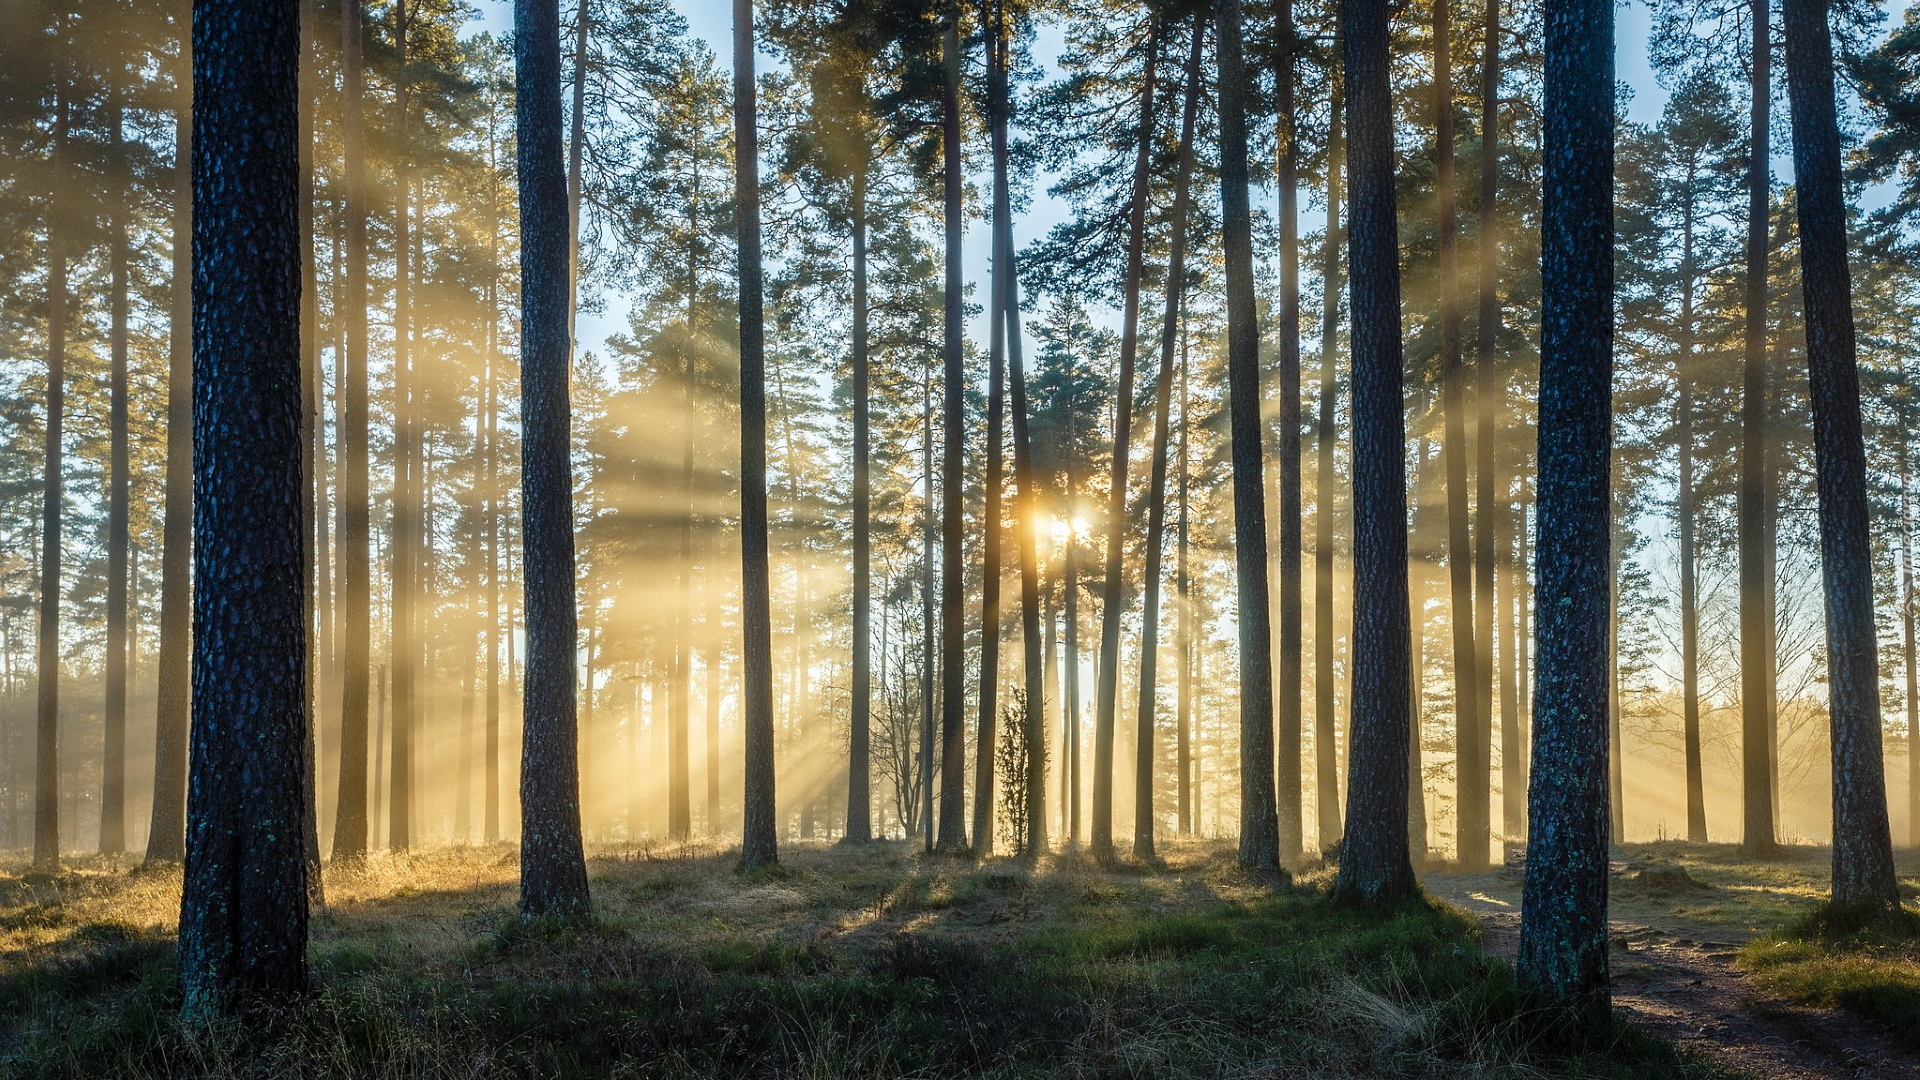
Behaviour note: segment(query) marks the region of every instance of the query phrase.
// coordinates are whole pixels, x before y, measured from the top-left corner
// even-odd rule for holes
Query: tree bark
[[[567,331],[569,285],[565,180],[562,172],[558,0],[515,0],[515,46],[522,283],[522,528],[526,653],[523,705],[521,884],[520,911],[527,916],[583,917],[590,908],[581,830],[576,683],[577,634],[569,395],[570,344]]]
[[[1778,851],[1771,793],[1768,728],[1768,678],[1765,643],[1774,616],[1767,602],[1765,544],[1766,340],[1768,228],[1770,189],[1771,26],[1769,0],[1752,0],[1752,90],[1745,296],[1745,335],[1737,509],[1738,519],[1744,813],[1741,849],[1750,855],[1771,856]]]
[[[1278,822],[1274,784],[1273,701],[1262,457],[1258,361],[1259,329],[1255,307],[1251,243],[1245,91],[1246,73],[1242,49],[1242,12],[1240,0],[1219,0],[1217,46],[1220,126],[1222,222],[1227,309],[1228,403],[1233,484],[1240,672],[1241,776],[1241,817],[1238,862],[1244,868],[1268,872],[1280,870]],[[1111,664],[1103,662],[1103,678],[1111,678]]]
[[[1190,437],[1191,431],[1188,340],[1183,332],[1181,342],[1181,420],[1179,454],[1176,581],[1179,670],[1176,715],[1176,752],[1179,833],[1191,837],[1196,831],[1192,780],[1193,770],[1193,620],[1190,566]]]
[[[864,843],[872,839],[870,736],[872,687],[871,560],[871,382],[869,352],[867,169],[862,165],[852,178],[851,223],[853,254],[852,310],[853,486],[853,623],[848,796],[845,842]]]
[[[191,767],[179,944],[183,1007],[190,1019],[208,1017],[305,990],[307,921],[306,778],[309,729],[307,690],[307,499],[301,476],[300,286],[298,77],[300,36],[297,0],[195,0],[193,33],[194,115],[194,635]]]
[[[1478,316],[1475,373],[1477,394],[1474,629],[1480,740],[1490,768],[1493,712],[1497,575],[1504,541],[1499,530],[1506,514],[1499,483],[1497,440],[1500,409],[1505,390],[1498,365],[1499,302],[1497,205],[1500,149],[1498,129],[1500,70],[1501,0],[1486,0],[1481,76],[1481,162],[1478,225]],[[1523,786],[1514,781],[1524,770],[1510,685],[1501,686],[1502,847],[1522,835],[1525,810]]]
[[[1351,728],[1347,824],[1335,894],[1348,900],[1382,903],[1410,895],[1416,886],[1409,858],[1407,829],[1409,614],[1403,375],[1393,139],[1389,77],[1389,18],[1386,0],[1344,0],[1346,93],[1351,131],[1352,187],[1349,202],[1349,265],[1352,276],[1354,592]]]
[[[1681,308],[1675,366],[1677,471],[1676,515],[1678,519],[1682,648],[1683,740],[1687,834],[1689,842],[1699,844],[1707,842],[1702,758],[1698,674],[1698,609],[1696,567],[1692,364],[1694,351],[1695,291],[1695,177],[1690,163],[1682,208]]]
[[[1913,548],[1915,532],[1912,521],[1911,406],[1903,402],[1900,438],[1900,509],[1902,560],[1902,576],[1900,606],[1902,619],[1907,731],[1907,778],[1909,847],[1920,848],[1920,649],[1916,649],[1916,599]]]
[[[982,620],[974,800],[971,829],[975,854],[983,858],[993,853],[996,725],[1001,625],[1000,610],[1003,558],[1003,509],[1007,326],[1008,317],[1004,279],[996,274],[989,309],[989,381],[987,397],[987,458],[984,477]],[[983,27],[986,45],[990,102],[990,133],[995,157],[992,260],[997,273],[1004,256],[999,243],[999,214],[1006,208],[1000,157],[1005,99],[1001,28],[996,5],[994,26]],[[1015,837],[1016,847],[1025,837]]]
[[[1529,795],[1529,842],[1517,976],[1524,989],[1561,1008],[1598,1020],[1609,1010],[1607,901],[1608,839],[1606,750],[1609,699],[1607,602],[1611,556],[1611,434],[1614,72],[1613,5],[1607,0],[1569,0],[1546,11],[1542,268],[1542,360],[1539,396],[1539,558],[1536,587],[1546,622],[1541,636],[1535,713],[1535,762]]]
[[[742,668],[745,775],[743,805],[742,867],[751,870],[777,863],[777,854],[767,509],[765,359],[757,117],[752,0],[734,0],[734,109],[741,373],[741,420]]]
[[[1813,427],[1828,648],[1828,680],[1833,772],[1833,907],[1889,915],[1900,910],[1886,802],[1873,587],[1873,560],[1847,240],[1847,215],[1835,101],[1833,59],[1827,0],[1783,0],[1783,34],[1786,52]]]

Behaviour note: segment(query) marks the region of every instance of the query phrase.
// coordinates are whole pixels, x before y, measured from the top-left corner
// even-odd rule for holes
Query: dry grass
[[[49,878],[0,869],[0,1076],[487,1078],[514,1076],[1068,1077],[1673,1075],[1700,1071],[1667,1049],[1617,1030],[1544,1040],[1503,966],[1484,957],[1468,920],[1422,903],[1372,915],[1329,906],[1312,878],[1281,889],[1239,873],[1225,844],[1170,843],[1166,868],[1103,870],[1071,854],[1025,864],[922,859],[911,845],[879,844],[863,849],[788,846],[779,869],[743,876],[732,853],[715,847],[596,851],[590,865],[596,915],[586,924],[527,923],[513,912],[518,853],[506,846],[436,850],[328,870],[328,908],[313,921],[314,990],[303,1002],[229,1027],[193,1030],[178,1023],[171,950],[179,876],[85,865]]]

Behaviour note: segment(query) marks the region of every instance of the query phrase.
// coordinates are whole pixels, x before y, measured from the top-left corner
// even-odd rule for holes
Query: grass
[[[1766,990],[1789,1001],[1859,1013],[1885,1029],[1889,1037],[1909,1049],[1920,1050],[1920,913],[1908,908],[1895,918],[1868,925],[1817,907],[1777,932],[1751,941],[1741,950],[1740,961]]]
[[[599,852],[590,862],[596,914],[587,924],[530,923],[513,914],[516,853],[508,847],[446,849],[328,870],[328,908],[312,924],[313,992],[302,1002],[222,1027],[195,1030],[178,1023],[172,935],[179,877],[84,865],[52,877],[0,873],[0,1077],[509,1077],[1032,1077],[1712,1075],[1668,1046],[1622,1028],[1545,1034],[1503,964],[1487,959],[1466,916],[1422,901],[1368,914],[1329,905],[1323,873],[1277,890],[1238,872],[1224,844],[1171,843],[1164,871],[1105,871],[1069,854],[1042,863],[923,861],[909,845],[878,844],[859,851],[790,845],[780,869],[741,876],[729,851]]]

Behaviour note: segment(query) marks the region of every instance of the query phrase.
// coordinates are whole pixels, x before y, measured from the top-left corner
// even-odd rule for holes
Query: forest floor
[[[595,914],[586,924],[529,923],[514,914],[518,852],[505,845],[383,855],[326,873],[327,906],[312,922],[313,991],[303,999],[210,1029],[179,1022],[173,939],[180,875],[91,863],[43,876],[0,862],[0,1077],[273,1077],[277,1078],[722,1077],[1722,1077],[1726,1071],[1622,1022],[1583,1032],[1553,1031],[1514,989],[1510,969],[1481,950],[1479,925],[1456,908],[1417,901],[1380,913],[1329,904],[1324,868],[1283,884],[1239,872],[1229,843],[1168,842],[1161,865],[1103,870],[1071,852],[1040,861],[924,859],[913,844],[879,843],[859,850],[787,844],[778,869],[740,874],[734,853],[710,847],[595,850],[590,862]]]
[[[1734,846],[1662,842],[1617,848],[1609,896],[1615,1011],[1636,1026],[1730,1071],[1781,1080],[1839,1077],[1920,1080],[1920,943],[1910,935],[1821,935],[1812,926],[1831,879],[1829,849],[1794,846],[1768,862],[1744,858]],[[1522,881],[1514,872],[1448,873],[1443,868],[1424,877],[1429,894],[1466,910],[1481,922],[1487,952],[1510,962],[1518,947]],[[1898,852],[1903,894],[1910,904],[1920,891],[1920,852]]]

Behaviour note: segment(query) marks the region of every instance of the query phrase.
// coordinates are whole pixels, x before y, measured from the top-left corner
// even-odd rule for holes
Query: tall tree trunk
[[[869,349],[867,167],[857,167],[852,180],[851,225],[853,252],[852,312],[853,498],[853,624],[848,796],[845,842],[866,843],[872,839],[870,735],[872,706],[871,471],[871,383]]]
[[[1128,215],[1127,260],[1123,289],[1122,334],[1112,436],[1111,474],[1105,528],[1105,567],[1102,612],[1102,631],[1098,669],[1090,852],[1098,862],[1110,862],[1114,856],[1112,817],[1115,724],[1117,716],[1120,634],[1127,603],[1124,572],[1127,478],[1130,455],[1141,285],[1143,275],[1146,212],[1150,197],[1151,153],[1156,128],[1157,62],[1163,28],[1156,14],[1149,29],[1145,68],[1140,93],[1140,117]]]
[[[1833,778],[1833,907],[1889,914],[1899,910],[1885,789],[1873,584],[1873,561],[1847,241],[1847,215],[1836,114],[1832,49],[1827,0],[1783,0],[1783,13],[1812,408],[1827,635]]]
[[[959,855],[967,849],[966,823],[963,819],[965,796],[965,699],[964,454],[965,394],[962,241],[964,230],[961,112],[961,8],[957,0],[949,0],[943,47],[945,85],[942,101],[943,207],[945,272],[943,295],[942,521],[940,714],[941,720],[939,851]]]
[[[1743,790],[1744,803],[1742,849],[1750,855],[1770,856],[1778,850],[1770,778],[1768,726],[1768,682],[1765,642],[1774,617],[1766,599],[1765,541],[1766,329],[1768,226],[1770,207],[1770,71],[1771,51],[1770,0],[1752,0],[1751,120],[1745,297],[1745,334],[1738,489]]]
[[[1529,843],[1517,976],[1523,988],[1559,1006],[1597,1019],[1609,1009],[1607,904],[1608,832],[1606,815],[1607,597],[1611,564],[1611,433],[1614,84],[1613,5],[1607,0],[1571,0],[1546,10],[1542,267],[1542,351],[1538,438],[1541,539],[1536,588],[1548,623],[1541,637],[1535,721],[1536,759],[1529,795]]]
[[[1903,657],[1906,681],[1905,698],[1907,729],[1907,779],[1909,847],[1920,848],[1920,650],[1916,646],[1916,601],[1913,548],[1915,534],[1912,519],[1911,405],[1904,402],[1901,409],[1902,428],[1899,437],[1900,481],[1899,506],[1902,555],[1900,605],[1903,637]]]
[[[1336,388],[1336,354],[1341,292],[1341,170],[1343,166],[1344,85],[1337,73],[1330,77],[1331,106],[1327,158],[1327,221],[1321,253],[1323,291],[1318,405],[1316,427],[1315,650],[1315,749],[1317,842],[1322,853],[1338,849],[1342,837],[1336,726],[1334,587],[1334,504],[1336,481],[1334,461]],[[1333,55],[1336,65],[1343,50],[1344,28],[1337,23]]]
[[[1686,828],[1689,842],[1698,844],[1707,842],[1702,759],[1698,673],[1698,610],[1696,568],[1692,366],[1694,346],[1695,292],[1694,230],[1695,224],[1694,169],[1689,165],[1682,212],[1681,307],[1675,368],[1677,469],[1676,514],[1678,518],[1682,647],[1683,744],[1686,794]]]
[[[999,244],[1000,217],[995,216],[989,227],[993,230],[992,263],[996,272],[989,309],[989,383],[987,397],[987,456],[984,479],[982,621],[972,837],[975,855],[983,857],[993,854],[994,763],[1001,628],[1000,603],[1003,564],[1004,514],[1005,371],[1008,330],[1004,279],[999,273],[1004,256]],[[998,154],[1003,139],[1005,95],[997,88],[1004,77],[1000,21],[997,16],[992,26],[984,27],[990,88],[990,135],[995,151],[993,206],[996,214],[1006,206]],[[1017,848],[1025,838],[1015,837],[1012,841]]]
[[[337,862],[363,857],[369,846],[368,720],[372,618],[370,588],[369,426],[366,219],[363,123],[362,0],[342,0],[342,115],[345,289],[335,295],[335,304],[347,326],[337,365],[344,423],[339,430],[339,604],[343,638],[340,772],[332,855]]]
[[[696,403],[695,362],[692,343],[698,340],[696,298],[699,292],[699,260],[696,246],[690,243],[685,316],[688,346],[683,360],[681,413],[682,451],[678,592],[675,619],[671,709],[668,725],[668,837],[675,842],[684,843],[691,837],[691,791],[690,760],[692,596]],[[689,207],[689,225],[697,222],[700,194],[697,183]],[[576,64],[584,63],[584,47],[576,54]],[[575,216],[577,258],[577,202]],[[576,109],[582,104],[576,92]]]
[[[44,870],[56,869],[59,861],[59,729],[61,536],[64,498],[63,441],[65,398],[67,259],[65,243],[65,162],[71,105],[64,82],[71,67],[64,62],[56,67],[55,124],[47,217],[48,302],[46,414],[44,436],[40,587],[37,653],[37,700],[34,868]]]
[[[109,211],[110,277],[110,434],[108,512],[107,641],[99,847],[101,853],[118,854],[125,849],[125,756],[126,748],[129,507],[128,356],[128,249],[124,199],[114,199]],[[124,142],[124,111],[115,89],[110,121],[110,164],[116,183],[129,183]]]
[[[1610,838],[1625,838],[1624,807],[1624,760],[1622,730],[1622,695],[1619,641],[1620,631],[1620,599],[1619,587],[1623,547],[1621,531],[1616,525],[1610,537],[1607,608],[1607,646],[1608,724],[1607,753],[1608,767]],[[1619,485],[1615,484],[1609,498],[1616,498]]]
[[[577,632],[569,393],[570,346],[566,327],[569,287],[565,179],[562,171],[558,0],[515,0],[515,47],[522,288],[522,565],[526,610],[526,669],[523,699],[521,886],[520,909],[525,916],[583,917],[590,908],[581,830],[576,693]]]
[[[577,330],[585,132],[585,97],[588,61],[588,44],[591,27],[591,0],[578,0],[574,23],[573,60],[567,166],[568,250],[569,281],[567,326],[569,341],[577,344]]]
[[[389,787],[389,847],[397,852],[410,849],[413,814],[413,746],[416,716],[415,688],[418,622],[416,600],[422,541],[419,431],[411,356],[411,288],[412,222],[409,144],[410,78],[408,70],[408,40],[411,22],[407,0],[396,0],[393,11],[398,73],[396,78],[397,150],[395,155],[394,288],[394,459],[393,540],[390,552],[392,597],[391,629],[393,713]]]
[[[1436,191],[1438,207],[1440,309],[1438,320],[1442,369],[1443,449],[1447,491],[1447,534],[1455,692],[1457,859],[1463,869],[1476,870],[1487,865],[1490,834],[1488,747],[1483,740],[1482,688],[1475,637],[1474,585],[1470,534],[1465,394],[1467,377],[1463,358],[1458,273],[1450,0],[1435,0],[1433,13],[1436,138]]]
[[[1079,581],[1077,557],[1077,533],[1070,522],[1064,558],[1063,581],[1063,654],[1065,673],[1065,714],[1063,726],[1067,735],[1063,765],[1066,784],[1068,811],[1065,831],[1069,845],[1078,845],[1081,837],[1081,759],[1082,725],[1079,636],[1080,625],[1078,605]],[[1069,498],[1077,489],[1077,441],[1076,406],[1069,390],[1066,476]]]
[[[1389,77],[1389,21],[1387,0],[1344,0],[1345,77],[1351,140],[1352,185],[1349,200],[1349,266],[1351,271],[1354,561],[1353,669],[1347,827],[1335,891],[1342,897],[1375,903],[1397,899],[1415,890],[1406,826],[1409,666],[1405,425],[1393,139]]]
[[[482,441],[484,501],[482,530],[486,539],[487,608],[484,641],[487,658],[485,705],[484,839],[488,844],[500,840],[500,747],[501,725],[500,665],[501,609],[501,523],[503,496],[499,479],[499,311],[497,282],[500,240],[498,170],[495,158],[496,139],[491,108],[488,121],[489,211],[489,277],[486,289],[487,327],[483,378],[484,390]]]
[[[720,749],[721,672],[723,656],[720,584],[715,550],[718,545],[710,531],[703,544],[703,587],[706,603],[704,622],[706,640],[702,655],[705,681],[703,692],[706,728],[706,798],[707,828],[710,835],[719,834],[720,772]]]
[[[932,376],[930,358],[922,366],[922,483],[923,507],[921,547],[922,655],[921,659],[920,824],[926,854],[934,851],[934,720],[937,635],[935,617],[933,551],[936,524],[934,506],[932,450],[933,438]]]
[[[318,329],[317,270],[314,250],[313,141],[318,58],[315,54],[313,28],[317,20],[313,0],[299,0],[299,54],[297,78],[298,181],[296,199],[300,265],[299,350],[301,382],[301,485],[310,531],[306,534],[304,612],[309,635],[304,672],[307,728],[302,800],[304,848],[309,903],[324,907],[324,891],[318,825],[318,700],[325,634],[315,617],[322,608],[319,571],[327,555],[323,522],[325,495],[318,467],[324,456]]]
[[[1021,584],[1021,617],[1024,669],[1026,770],[1024,803],[1027,809],[1027,835],[1015,839],[1026,858],[1037,858],[1047,847],[1045,818],[1047,658],[1040,625],[1041,583],[1036,533],[1040,518],[1040,498],[1033,459],[1020,315],[1021,310],[1012,229],[1009,181],[1010,151],[1008,130],[1011,106],[1008,84],[1008,58],[1013,42],[1005,2],[995,2],[993,27],[992,142],[994,161],[995,269],[1005,273],[995,282],[1003,312],[1011,388],[1017,530]]]
[[[1197,18],[1186,68],[1186,90],[1180,136],[1179,163],[1170,225],[1171,233],[1159,366],[1155,383],[1154,428],[1148,495],[1149,519],[1146,540],[1143,621],[1138,698],[1134,855],[1144,860],[1154,859],[1154,728],[1157,709],[1157,668],[1161,581],[1163,577],[1169,430],[1176,341],[1181,320],[1185,281],[1186,238],[1194,157],[1193,142],[1200,96],[1201,68],[1206,22]]]
[[[766,409],[758,138],[752,0],[734,0],[734,109],[741,375],[741,413],[742,675],[745,766],[742,866],[750,870],[777,863],[770,594],[768,559]]]
[[[145,863],[152,865],[178,862],[184,859],[185,812],[191,678],[192,428],[191,100],[190,4],[183,0],[173,5],[182,33],[174,74],[175,184],[172,231],[167,420],[160,630],[156,710],[153,800]]]
[[[1226,276],[1228,388],[1233,486],[1240,672],[1241,794],[1239,865],[1251,870],[1280,870],[1278,824],[1274,784],[1273,705],[1264,502],[1258,362],[1259,329],[1255,307],[1251,244],[1245,92],[1246,73],[1242,49],[1242,9],[1239,0],[1222,0],[1218,5],[1218,69],[1223,249]],[[1103,661],[1103,678],[1111,678],[1113,663]]]
[[[1501,528],[1508,512],[1498,470],[1498,426],[1506,389],[1499,368],[1498,230],[1497,207],[1500,155],[1499,135],[1501,0],[1486,0],[1481,79],[1481,165],[1479,196],[1477,353],[1475,367],[1478,394],[1475,557],[1475,638],[1483,732],[1491,733],[1496,624],[1501,630],[1500,730],[1501,734],[1502,836],[1510,844],[1524,836],[1525,804],[1525,757],[1512,681],[1511,638],[1506,636],[1508,623],[1496,616],[1496,586],[1505,549]],[[1500,598],[1511,592],[1516,581],[1509,568]]]
[[[1188,342],[1184,331],[1181,340],[1181,417],[1179,455],[1176,582],[1179,669],[1176,724],[1177,730],[1176,752],[1179,832],[1183,836],[1193,836],[1196,831],[1192,778],[1193,752],[1192,724],[1193,714],[1193,607],[1190,570],[1190,443],[1191,427]]]
[[[307,696],[307,499],[301,480],[299,156],[298,83],[300,40],[297,0],[196,0],[193,31],[194,117],[194,634],[191,769],[179,942],[184,1011],[194,1019],[305,990],[308,904],[306,842],[309,719]]]
[[[1410,552],[1409,595],[1410,626],[1408,776],[1407,780],[1409,857],[1416,870],[1425,864],[1429,855],[1423,757],[1425,673],[1425,613],[1427,600],[1434,592],[1431,577],[1434,560],[1423,541],[1421,551]],[[1410,496],[1411,538],[1426,538],[1434,535],[1432,500],[1426,496],[1425,472],[1433,456],[1431,441],[1423,436],[1416,446]]]
[[[1277,684],[1277,743],[1276,788],[1281,861],[1296,862],[1303,854],[1302,787],[1302,533],[1299,239],[1298,234],[1298,129],[1295,115],[1296,35],[1292,0],[1279,0],[1276,32],[1285,54],[1276,77],[1276,114],[1281,125],[1278,169],[1280,250],[1279,465],[1279,672]]]

